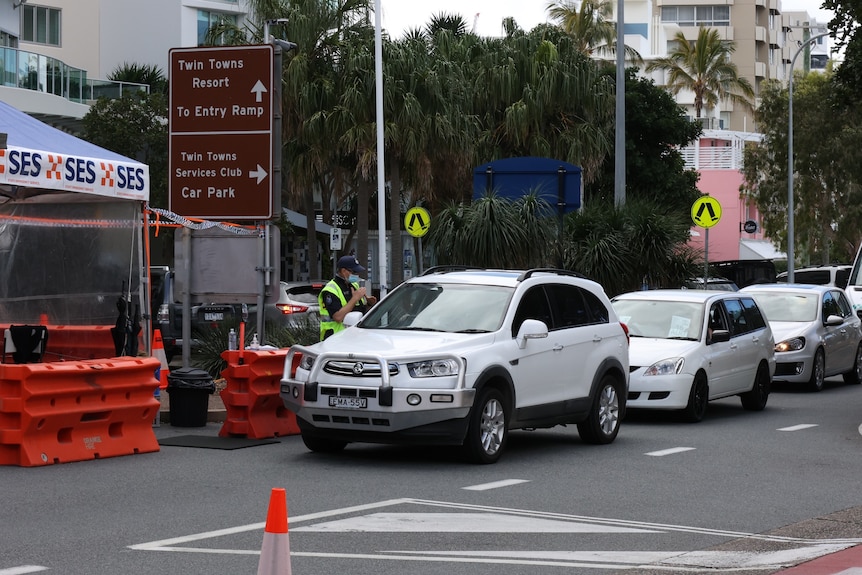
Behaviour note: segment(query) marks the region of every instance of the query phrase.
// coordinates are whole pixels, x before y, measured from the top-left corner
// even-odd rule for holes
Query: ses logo
[[[6,167],[8,175],[27,177],[44,177],[50,180],[63,180],[67,182],[139,191],[143,190],[145,185],[143,168],[77,157],[67,157],[57,154],[48,154],[13,149],[9,151]]]

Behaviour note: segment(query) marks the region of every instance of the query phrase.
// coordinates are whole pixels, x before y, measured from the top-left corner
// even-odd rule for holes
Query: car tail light
[[[630,344],[630,339],[629,330],[626,324],[622,322],[619,323],[622,327],[626,337],[627,343],[628,344]]]
[[[276,304],[276,307],[282,314],[287,315],[297,313],[303,313],[308,311],[308,306],[304,306],[292,304]]]
[[[157,321],[160,322],[165,323],[170,321],[170,308],[169,304],[160,304],[157,314]]]

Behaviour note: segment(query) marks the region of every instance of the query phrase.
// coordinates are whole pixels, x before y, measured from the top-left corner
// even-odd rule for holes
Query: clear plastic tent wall
[[[122,311],[132,316],[143,309],[144,297],[140,290],[145,263],[143,240],[143,207],[149,196],[149,172],[147,166],[84,141],[47,125],[0,101],[0,139],[5,135],[6,145],[0,148],[0,324],[114,325]],[[121,299],[126,309],[120,309]]]
[[[130,314],[141,310],[141,217],[140,206],[133,202],[100,202],[46,203],[0,203],[0,292],[0,324],[39,324],[46,320],[53,325],[115,325],[119,313],[118,301],[120,297],[131,304]]]

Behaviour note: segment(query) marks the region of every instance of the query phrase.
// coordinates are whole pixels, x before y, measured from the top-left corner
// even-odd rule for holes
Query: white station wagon
[[[628,376],[628,338],[601,286],[571,271],[543,269],[526,271],[433,269],[400,285],[362,317],[351,311],[344,323],[350,327],[312,346],[289,348],[281,384],[281,396],[286,408],[296,413],[304,444],[313,451],[339,451],[351,442],[458,445],[473,462],[494,463],[502,455],[510,429],[545,428],[568,423],[576,424],[582,441],[604,445],[615,440],[625,410]]]
[[[655,290],[634,292],[617,296],[612,303],[621,321],[627,325],[631,339],[630,348],[630,381],[628,407],[636,408],[679,411],[687,421],[696,422],[704,418],[708,401],[739,394],[744,409],[757,411],[765,409],[775,368],[774,340],[769,325],[752,297],[742,293],[692,290]]]

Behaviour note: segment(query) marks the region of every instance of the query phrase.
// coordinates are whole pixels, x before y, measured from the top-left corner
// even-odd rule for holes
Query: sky
[[[424,26],[433,16],[441,13],[462,15],[472,29],[475,20],[475,32],[481,36],[501,36],[501,21],[508,16],[513,17],[520,27],[527,30],[547,20],[547,0],[376,0],[380,2],[382,14],[382,27],[390,32],[391,36],[396,38],[401,36],[404,30]],[[818,21],[825,23],[829,21],[832,13],[819,9],[822,0],[783,0],[782,11],[806,11],[815,16]]]

